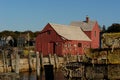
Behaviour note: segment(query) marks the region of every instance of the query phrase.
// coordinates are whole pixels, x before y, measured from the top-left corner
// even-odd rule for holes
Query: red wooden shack
[[[39,34],[36,38],[36,51],[42,52],[44,56],[47,56],[49,54],[56,54],[60,56],[64,55],[65,54],[84,54],[84,49],[87,48],[99,48],[99,38],[100,30],[96,21],[90,21],[88,17],[86,17],[86,21],[80,22],[73,22],[69,25],[65,25],[57,24],[48,23],[44,28]],[[88,27],[90,28],[87,28]]]
[[[62,25],[58,24],[54,24],[48,23],[45,27],[40,33],[37,37],[36,40],[36,50],[43,53],[45,55],[43,56],[50,54],[48,53],[55,54],[60,55],[60,56],[64,54],[83,54],[84,52],[84,48],[90,48],[91,42],[91,41],[87,35],[82,31],[80,27],[70,26]]]

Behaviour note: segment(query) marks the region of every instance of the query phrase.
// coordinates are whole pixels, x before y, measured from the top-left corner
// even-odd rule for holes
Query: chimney
[[[89,21],[89,17],[87,15],[86,17],[86,21],[88,24]]]

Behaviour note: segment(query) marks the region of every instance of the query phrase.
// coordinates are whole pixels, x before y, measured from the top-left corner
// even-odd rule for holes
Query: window
[[[49,36],[51,34],[50,30],[48,30],[47,33]]]
[[[96,38],[96,32],[95,30],[94,35]]]
[[[82,47],[82,44],[80,43],[78,43],[78,47]]]

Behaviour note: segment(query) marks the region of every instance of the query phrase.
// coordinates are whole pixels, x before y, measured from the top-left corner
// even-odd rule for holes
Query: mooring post
[[[68,64],[70,59],[68,53],[66,56],[66,60]]]
[[[15,69],[16,73],[19,73],[19,65],[20,57],[18,53],[18,51],[16,51],[16,71]]]
[[[68,63],[65,61],[67,61],[66,56],[64,53],[63,57],[64,61],[64,64]]]
[[[13,72],[14,71],[13,60],[13,56],[14,55],[10,54],[10,59],[11,63],[10,61],[11,65],[10,63],[11,67],[11,71]]]
[[[68,61],[70,60],[68,54],[64,54],[63,57],[64,55],[64,62],[65,64],[70,62]]]
[[[8,64],[9,66],[9,64],[7,56],[8,52],[6,49],[5,54],[5,58],[6,68],[6,72],[10,71],[9,70]]]
[[[11,71],[14,72],[15,72],[15,65],[16,61],[15,57],[16,51],[16,47],[14,50],[13,48],[13,53],[11,55]]]
[[[49,63],[52,64],[52,58],[50,57],[52,57],[50,53],[49,56]]]
[[[58,68],[58,59],[56,54],[54,54],[54,56],[55,68]]]
[[[80,60],[80,56],[81,55],[77,54],[77,62],[78,62],[82,61]]]
[[[36,65],[37,75],[37,79],[41,78],[40,77],[40,61],[39,56],[39,52],[36,52]]]
[[[6,58],[6,72],[9,72],[9,66],[8,68],[9,63],[7,57]]]
[[[43,69],[43,55],[41,51],[40,56],[40,65],[42,71]]]
[[[33,71],[32,70],[32,62],[31,51],[29,50],[28,56],[29,68],[29,72]]]
[[[6,68],[5,57],[5,50],[2,50],[2,54],[3,66],[3,72],[6,72]]]

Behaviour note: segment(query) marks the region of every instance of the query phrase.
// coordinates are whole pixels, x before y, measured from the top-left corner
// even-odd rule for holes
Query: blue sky
[[[28,30],[35,31],[39,31],[49,22],[53,23],[69,25],[71,21],[84,21],[87,14],[89,16],[91,20],[97,20],[100,26],[101,26],[105,25],[106,27],[111,25],[113,23],[120,23],[120,0],[0,0],[0,31],[6,30],[19,31],[24,31]]]

